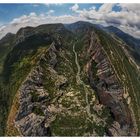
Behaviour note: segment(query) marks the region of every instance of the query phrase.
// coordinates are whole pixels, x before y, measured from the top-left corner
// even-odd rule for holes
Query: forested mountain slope
[[[135,136],[140,135],[140,114],[139,110],[140,102],[140,90],[139,67],[129,53],[125,43],[118,38],[107,33],[105,31],[90,23],[80,21],[75,23],[67,25],[59,24],[51,24],[41,25],[37,27],[31,27],[21,28],[16,35],[10,35],[6,40],[9,49],[6,48],[0,56],[2,60],[0,64],[1,68],[0,99],[0,135],[13,136]],[[2,39],[0,42],[0,48],[3,48],[2,43]]]

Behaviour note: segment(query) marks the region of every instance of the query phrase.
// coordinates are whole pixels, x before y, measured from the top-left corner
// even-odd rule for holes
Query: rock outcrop
[[[134,135],[133,128],[132,120],[131,119],[130,110],[129,110],[127,105],[124,100],[123,96],[124,92],[123,87],[120,85],[119,80],[118,80],[116,75],[117,75],[113,69],[111,62],[107,56],[107,55],[104,49],[104,46],[101,46],[101,45],[98,41],[97,35],[93,32],[91,32],[90,37],[91,35],[91,38],[88,50],[87,49],[87,54],[91,57],[90,61],[87,63],[86,68],[90,83],[90,84],[96,91],[100,101],[100,103],[110,108],[110,110],[115,121],[109,129],[109,135],[114,136],[127,136]],[[98,70],[93,74],[93,68]],[[93,64],[94,62],[94,66]],[[98,80],[97,78],[98,76]]]
[[[52,121],[54,116],[51,115],[51,111],[52,112],[57,109],[56,108],[46,104],[49,94],[44,88],[43,81],[44,72],[42,66],[41,68],[41,63],[42,61],[46,62],[46,54],[43,54],[40,58],[40,60],[37,65],[32,70],[23,83],[19,90],[19,94],[20,98],[19,103],[20,105],[18,113],[15,120],[15,125],[20,132],[23,136],[50,136],[51,134],[49,126],[50,122]],[[56,50],[55,45],[53,42],[48,50],[47,56],[48,54],[50,58],[49,67],[49,68],[56,77],[56,86],[59,88],[67,82],[67,80],[64,76],[58,75],[53,69],[57,62],[56,55]]]
[[[136,95],[138,87],[137,81],[132,75],[131,71],[127,71],[127,68],[134,71],[133,67],[129,66],[130,63],[127,55],[124,56],[122,62],[120,58],[127,52],[121,53],[122,51],[120,44],[116,46],[117,42],[114,43],[115,40],[108,35],[106,38],[103,38],[104,33],[95,28],[92,24],[84,22],[78,22],[70,26],[61,24],[51,25],[44,25],[33,28],[32,27],[22,28],[14,37],[15,45],[7,57],[7,61],[5,61],[5,66],[3,69],[8,84],[6,86],[12,91],[4,90],[13,93],[10,95],[18,95],[19,102],[14,111],[11,118],[14,118],[8,131],[8,135],[12,135],[14,131],[10,134],[10,130],[14,125],[22,136],[135,136],[137,135],[135,131],[137,127],[134,123],[135,120],[138,121],[139,113],[136,112],[138,104],[132,104],[136,99]],[[132,105],[136,105],[135,111],[132,115],[133,110]],[[113,48],[114,46],[118,47],[119,51]],[[130,98],[130,91],[134,93]],[[137,84],[136,86],[132,86],[133,82]],[[121,69],[121,65],[123,65],[123,69]]]

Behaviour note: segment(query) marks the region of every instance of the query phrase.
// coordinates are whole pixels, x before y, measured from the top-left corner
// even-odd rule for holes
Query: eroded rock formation
[[[20,105],[18,113],[15,120],[15,124],[16,126],[23,136],[50,136],[51,134],[49,127],[50,122],[56,117],[52,116],[52,112],[59,111],[56,106],[54,106],[47,104],[47,100],[49,100],[49,93],[44,89],[43,80],[44,72],[42,67],[41,66],[41,61],[45,61],[46,63],[46,54],[43,54],[40,58],[40,60],[37,65],[32,70],[23,83],[19,90],[19,94],[20,98],[19,101]],[[49,68],[52,74],[52,76],[55,76],[56,81],[56,85],[58,89],[67,82],[67,80],[64,76],[58,75],[56,71],[54,70],[53,69],[57,62],[56,56],[55,52],[57,51],[53,42],[52,44],[48,50],[48,54],[50,58],[49,64]],[[62,91],[57,91],[60,92]]]
[[[103,45],[102,47],[98,41],[97,35],[93,32],[91,32],[90,37],[90,42],[89,47],[87,50],[87,54],[92,57],[91,58],[90,60],[86,65],[86,70],[89,78],[90,84],[93,88],[94,89],[95,89],[100,101],[100,103],[110,108],[110,110],[112,113],[112,117],[114,117],[114,121],[115,120],[108,132],[110,136],[125,136],[134,135],[133,128],[132,120],[131,119],[130,110],[129,110],[127,105],[124,100],[123,96],[124,92],[123,87],[120,85],[119,80],[118,80],[116,75],[117,75],[113,69],[111,62],[108,58]],[[92,67],[96,67],[98,72],[93,74],[93,73]],[[97,76],[98,78],[98,79],[96,78]],[[92,64],[95,63],[94,65]]]

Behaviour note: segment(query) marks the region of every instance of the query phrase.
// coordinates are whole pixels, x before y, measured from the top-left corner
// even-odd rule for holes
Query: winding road
[[[90,92],[89,91],[86,84],[81,80],[80,75],[81,70],[78,60],[77,52],[75,50],[75,43],[73,46],[73,50],[75,57],[75,61],[77,68],[76,81],[78,85],[82,85],[84,88],[85,94],[85,98],[87,106],[86,107],[86,111],[89,117],[89,119],[93,124],[93,121],[96,121],[96,117],[98,117],[94,114],[91,114],[90,108],[90,104],[88,100],[88,94],[93,94]],[[92,117],[92,121],[91,119]]]

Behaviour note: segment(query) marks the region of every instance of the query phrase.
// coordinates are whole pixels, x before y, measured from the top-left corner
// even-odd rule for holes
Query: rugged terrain
[[[140,89],[139,68],[128,48],[130,44],[126,44],[123,40],[99,28],[92,24],[84,22],[77,22],[69,25],[55,24],[42,25],[34,28],[32,27],[21,28],[16,35],[9,34],[0,41],[0,49],[4,50],[0,57],[3,59],[0,62],[1,69],[0,98],[2,111],[1,109],[0,124],[1,122],[0,134],[8,136],[138,136],[140,132],[140,116],[139,107]]]

